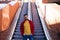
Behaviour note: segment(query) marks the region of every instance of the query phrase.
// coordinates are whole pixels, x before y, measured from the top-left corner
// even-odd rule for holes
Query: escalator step
[[[34,36],[34,38],[42,38],[42,39],[46,37],[44,36]]]
[[[44,33],[34,33],[35,37],[37,35],[44,35]]]
[[[43,39],[39,38],[41,39],[35,38],[33,39],[36,40],[45,40],[47,39]]]
[[[15,34],[22,34],[19,32],[15,32]]]
[[[19,35],[22,33],[18,33],[16,32],[13,34],[17,35],[15,34]]]
[[[17,23],[18,28],[20,25],[20,23]]]
[[[19,35],[15,35],[12,37],[16,38],[14,37],[18,38],[22,38],[23,37]]]
[[[33,28],[36,30],[42,30],[42,28]]]
[[[43,31],[42,29],[36,29],[34,31],[44,32]]]
[[[24,40],[22,39],[11,39],[14,40]]]
[[[16,28],[16,30],[14,30],[20,32],[20,28]]]

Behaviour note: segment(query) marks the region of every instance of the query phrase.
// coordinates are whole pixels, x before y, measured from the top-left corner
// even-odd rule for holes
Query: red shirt
[[[30,24],[30,27],[32,35],[34,34],[34,23],[32,21],[28,20]],[[24,24],[26,20],[25,20],[21,23],[20,30],[20,31],[23,36],[24,33]]]

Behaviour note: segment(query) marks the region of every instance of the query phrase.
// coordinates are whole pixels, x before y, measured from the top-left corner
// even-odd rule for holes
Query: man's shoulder
[[[23,23],[27,20],[25,20],[20,23]]]
[[[33,21],[29,20],[27,20],[31,22]]]
[[[33,22],[31,20],[28,21]]]
[[[33,22],[34,21],[28,20],[29,22]],[[24,23],[26,21],[24,20],[22,23]]]

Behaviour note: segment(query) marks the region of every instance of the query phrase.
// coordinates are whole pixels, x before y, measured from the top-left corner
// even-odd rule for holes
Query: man
[[[33,22],[28,19],[28,15],[26,14],[24,14],[24,21],[21,23],[20,30],[23,37],[23,40],[28,40],[26,39],[33,40],[34,30],[34,26]]]

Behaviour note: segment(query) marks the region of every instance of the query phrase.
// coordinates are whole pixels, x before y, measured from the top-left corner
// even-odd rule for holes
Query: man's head
[[[27,20],[28,18],[28,14],[24,14],[24,19]]]

